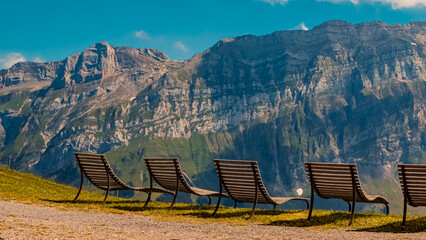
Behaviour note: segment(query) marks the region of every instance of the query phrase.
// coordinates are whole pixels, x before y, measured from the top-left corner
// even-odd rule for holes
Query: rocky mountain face
[[[77,184],[79,173],[73,158],[73,151],[88,151],[106,154],[120,177],[132,185],[146,184],[148,177],[141,159],[146,156],[179,156],[184,169],[196,185],[213,189],[218,187],[212,157],[258,160],[264,180],[273,195],[283,194],[294,195],[297,188],[303,188],[307,196],[309,187],[303,165],[304,161],[345,162],[357,163],[365,189],[386,196],[397,208],[402,198],[397,182],[396,163],[426,163],[426,22],[416,22],[403,25],[378,22],[352,24],[342,21],[328,21],[308,31],[280,31],[262,36],[249,35],[222,40],[204,52],[184,61],[171,60],[159,50],[109,46],[106,42],[98,43],[59,62],[35,63],[30,62],[18,63],[8,69],[0,71],[0,151],[1,162],[21,171],[32,172],[70,184]]]

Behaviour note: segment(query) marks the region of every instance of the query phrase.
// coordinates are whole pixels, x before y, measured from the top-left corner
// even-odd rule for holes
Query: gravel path
[[[10,202],[0,201],[0,239],[126,239],[234,239],[351,239],[426,239],[426,233],[402,234],[380,233],[328,230],[314,230],[301,228],[253,225],[245,226],[231,226],[219,224],[203,225],[169,222],[158,222],[149,217],[139,215],[94,213],[75,211],[62,211],[54,208]]]

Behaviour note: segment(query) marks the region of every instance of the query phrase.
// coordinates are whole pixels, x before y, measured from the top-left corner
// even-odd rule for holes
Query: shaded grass
[[[400,233],[402,216],[370,213],[356,213],[352,227],[347,227],[350,215],[346,212],[336,211],[314,210],[312,219],[308,222],[306,218],[308,214],[308,210],[284,210],[258,209],[251,220],[246,220],[252,209],[244,208],[221,207],[215,216],[211,216],[215,206],[186,204],[177,203],[172,210],[168,210],[169,203],[155,202],[149,203],[148,207],[143,208],[145,202],[136,200],[126,199],[109,196],[106,204],[102,203],[104,195],[99,193],[83,191],[76,202],[72,201],[77,193],[77,189],[75,188],[55,183],[33,175],[21,173],[0,167],[0,199],[2,200],[41,205],[54,207],[61,210],[70,210],[124,214],[139,214],[154,217],[156,220],[203,224],[210,224],[214,223],[234,225],[246,225],[254,223],[271,226],[299,227],[321,229],[335,229],[356,231],[389,232]],[[418,216],[407,216],[407,229],[403,232],[426,232],[426,217]]]

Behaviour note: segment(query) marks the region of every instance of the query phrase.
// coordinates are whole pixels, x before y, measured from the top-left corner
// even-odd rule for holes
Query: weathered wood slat
[[[319,185],[324,183],[335,184],[333,183],[340,184],[351,184],[352,186],[352,180],[350,179],[338,179],[340,180],[330,179],[331,180],[321,178],[319,179],[314,179],[315,183]]]
[[[344,164],[340,163],[336,164],[324,163],[325,164],[317,163],[312,163],[306,164],[305,162],[305,166],[306,166],[310,165],[312,170],[322,170],[320,169],[329,170],[346,170],[350,168],[350,166],[356,168],[356,165],[354,164]]]
[[[221,171],[242,171],[253,172],[253,167],[250,165],[230,165],[226,166],[224,165],[220,165],[219,167]]]
[[[175,165],[174,161],[169,161],[171,162],[151,162],[147,163],[150,165],[148,166],[154,167],[169,166],[173,166]]]
[[[168,161],[166,162],[175,161],[179,161],[177,157],[148,157],[144,158],[145,161],[152,162],[157,162]]]
[[[251,164],[249,165],[253,164],[257,164],[257,162],[253,161],[240,160],[236,160],[220,159],[215,159],[213,160],[215,164],[219,164],[217,163],[224,164]]]
[[[316,185],[317,190],[318,189],[329,190],[351,190],[351,191],[353,190],[353,186],[347,185],[335,186],[337,185]]]
[[[172,179],[174,178],[159,178],[155,177],[155,179],[158,183],[169,184],[174,184],[172,185],[176,186],[176,178]]]
[[[149,168],[149,171],[153,173],[172,173],[176,174],[176,169],[166,168]]]
[[[226,186],[235,188],[242,187],[252,187],[256,184],[252,183],[231,183],[224,181],[224,183]]]
[[[92,160],[98,161],[102,161],[103,158],[100,156],[79,156],[78,159],[78,161],[94,161]]]
[[[156,173],[153,172],[152,175],[158,177],[172,178],[172,177],[176,179],[177,177],[176,172],[172,173],[154,172]]]
[[[231,184],[255,184],[255,181],[254,176],[249,177],[251,178],[240,178],[224,177],[222,178],[225,183],[225,181]]]
[[[426,174],[424,173],[411,173],[406,175],[406,179],[424,179],[426,178]],[[399,173],[400,177],[401,181],[402,180],[401,175],[402,177],[402,173]]]
[[[425,196],[424,192],[411,192],[409,193],[410,199],[415,198],[425,198],[426,200],[426,194]]]
[[[94,168],[101,168],[105,169],[105,167],[103,163],[81,163],[81,165],[84,169],[85,167],[89,168],[91,167]]]
[[[324,177],[322,178],[337,179],[349,179],[347,178],[351,179],[351,174],[328,174],[322,173],[312,172],[313,177],[321,178]]]
[[[343,190],[341,191],[333,190],[319,189],[318,192],[323,195],[345,195],[352,196],[352,190]]]
[[[108,176],[102,175],[86,175],[88,178],[93,179],[108,179]],[[114,180],[112,178],[109,179]]]
[[[409,190],[416,189],[426,189],[426,185],[424,184],[408,183],[407,182],[407,186]],[[426,192],[425,193],[426,195]]]
[[[251,191],[255,192],[255,186],[239,186],[231,185],[227,185],[226,188],[227,190],[232,191]]]
[[[104,169],[98,168],[82,168],[85,172],[90,173],[103,173],[104,175],[108,172],[107,171],[104,167]]]
[[[333,169],[320,169],[318,170],[314,170],[314,173],[317,174],[331,174],[333,175],[338,174],[351,176],[350,169],[337,169],[339,170]]]
[[[82,169],[86,172],[101,173],[105,175],[108,171],[108,170],[104,168],[106,167],[97,167],[99,168],[91,167],[81,167],[81,169]]]
[[[242,178],[249,178],[253,179],[254,177],[255,176],[251,173],[252,174],[242,173],[222,173],[222,176],[227,177],[234,177],[235,179],[235,176],[238,176]],[[261,175],[257,175],[258,177]]]
[[[405,169],[409,170],[413,169],[418,170],[418,169],[422,169],[422,170],[426,169],[426,165],[424,164],[399,164],[398,169],[402,169],[402,165],[404,168]]]
[[[105,174],[107,173],[100,174],[102,173],[86,173],[84,174],[88,177],[95,178],[102,178],[107,179],[108,177],[109,176]],[[111,177],[110,179],[112,179]]]
[[[426,178],[407,178],[406,181],[408,183],[413,183],[426,184]]]
[[[105,158],[101,156],[83,156],[79,155],[78,160],[78,161],[87,160],[99,160]]]
[[[319,181],[325,181],[330,180],[335,181],[339,181],[341,180],[347,182],[347,178],[337,177],[332,177],[328,178],[323,176],[320,177],[316,176],[317,177],[313,177],[314,182]]]
[[[80,165],[81,164],[87,164],[85,163],[90,164],[98,164],[102,165],[104,164],[102,160],[103,159],[99,159],[97,160],[90,160],[78,161]]]

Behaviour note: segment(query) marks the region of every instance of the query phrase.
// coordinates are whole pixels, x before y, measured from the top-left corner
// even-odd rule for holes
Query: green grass
[[[10,101],[0,105],[0,111],[6,109],[19,110],[23,104],[24,102],[24,96],[22,96],[20,95],[15,97]]]
[[[234,225],[246,225],[254,223],[264,225],[325,229],[384,232],[400,232],[400,225],[402,217],[398,215],[390,215],[367,213],[356,213],[353,227],[348,227],[349,213],[337,211],[314,210],[313,217],[310,222],[306,222],[307,210],[257,210],[252,220],[245,220],[250,212],[249,208],[241,208],[221,207],[215,217],[210,216],[215,206],[184,204],[176,204],[172,210],[168,210],[169,203],[153,202],[149,204],[147,208],[143,208],[144,202],[109,196],[106,204],[102,204],[104,194],[83,191],[76,202],[71,202],[77,192],[76,188],[63,185],[29,174],[20,173],[16,171],[0,168],[0,199],[2,200],[49,206],[64,210],[116,213],[121,214],[138,214],[151,216],[160,221],[171,221],[204,224],[218,223]],[[407,228],[406,232],[424,232],[426,227],[426,218],[419,216],[408,216]]]

